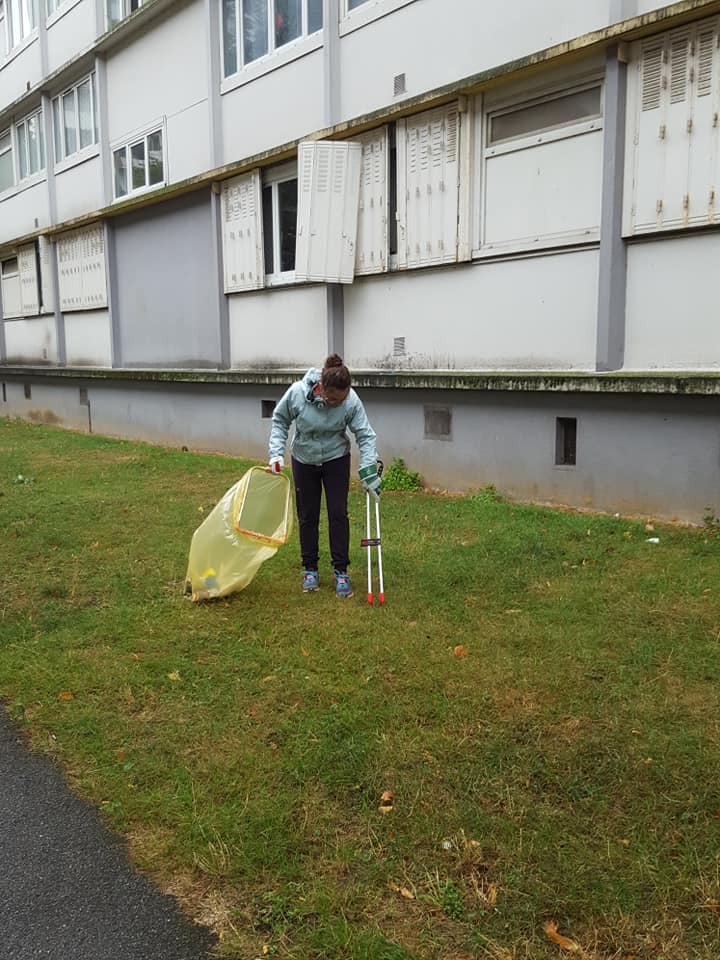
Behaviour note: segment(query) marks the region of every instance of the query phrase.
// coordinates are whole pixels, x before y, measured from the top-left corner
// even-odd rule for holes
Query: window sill
[[[0,194],[0,199],[6,199],[6,195],[14,195],[19,194],[38,185],[39,184],[45,182],[47,178],[45,170],[19,181],[12,189],[12,194],[9,190],[2,194]]]
[[[321,48],[323,44],[323,32],[319,31],[311,36],[300,38],[253,62],[246,67],[221,81],[220,91],[222,95],[263,76]]]
[[[34,43],[38,41],[38,32],[36,28],[29,36],[25,38],[16,46],[10,50],[0,62],[0,71],[16,58],[20,55]]]
[[[47,18],[46,25],[48,29],[60,20],[72,9],[79,4],[83,0],[66,0],[63,4]]]
[[[164,181],[157,184],[133,190],[121,196],[114,197],[113,204],[127,201],[145,195],[155,192],[167,186],[167,181]]]
[[[413,0],[369,0],[369,2],[350,12],[341,20],[339,27],[339,36],[344,36],[413,2]]]
[[[594,246],[598,245],[600,238],[599,229],[594,228],[583,231],[578,231],[566,234],[549,235],[501,242],[485,245],[472,250],[472,259],[484,259],[497,258],[509,255],[518,254],[532,255],[537,254],[551,254],[564,248]]]
[[[287,272],[269,275],[265,275],[265,288],[274,288],[288,286],[298,285],[296,278],[295,271],[289,271]]]
[[[55,164],[54,170],[55,176],[62,173],[91,159],[98,157],[100,153],[100,149],[98,144],[93,144],[73,154],[61,161]]]

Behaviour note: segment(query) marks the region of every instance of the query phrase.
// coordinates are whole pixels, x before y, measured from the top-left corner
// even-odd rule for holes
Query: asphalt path
[[[106,830],[96,810],[72,795],[53,761],[30,753],[0,706],[0,960],[35,960],[40,957],[55,960],[210,960],[214,940],[207,931],[183,917],[173,899],[161,893],[130,866],[122,844]]]

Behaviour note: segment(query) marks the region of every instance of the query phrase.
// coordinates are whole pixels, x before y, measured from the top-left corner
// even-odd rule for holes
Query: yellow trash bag
[[[276,553],[277,549],[287,541],[292,529],[290,481],[284,474],[270,472],[267,468],[253,467],[227,492],[193,535],[187,569],[185,593],[191,595],[194,601],[223,597],[243,589],[251,582],[262,563]]]

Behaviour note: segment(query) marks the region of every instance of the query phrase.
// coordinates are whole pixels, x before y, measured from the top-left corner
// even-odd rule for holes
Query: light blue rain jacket
[[[313,392],[321,377],[321,370],[312,367],[301,380],[292,384],[274,409],[269,442],[269,458],[284,456],[290,426],[294,421],[295,431],[291,447],[292,455],[303,464],[318,465],[343,456],[351,450],[347,429],[355,435],[360,457],[359,470],[377,462],[376,435],[369,422],[362,403],[355,391],[351,388],[345,400],[339,406],[331,407]]]

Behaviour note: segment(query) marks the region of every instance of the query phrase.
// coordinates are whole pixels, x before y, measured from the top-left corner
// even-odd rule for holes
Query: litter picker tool
[[[379,591],[378,596],[379,605],[384,605],[384,587],[380,520],[379,499],[375,499],[374,507],[375,521],[375,537],[372,536],[371,523],[371,493],[366,490],[366,538],[361,540],[361,546],[367,549],[368,599],[368,605],[374,605],[372,559],[372,550],[374,546],[377,550],[378,582]],[[378,461],[378,474],[382,476],[383,462]]]

